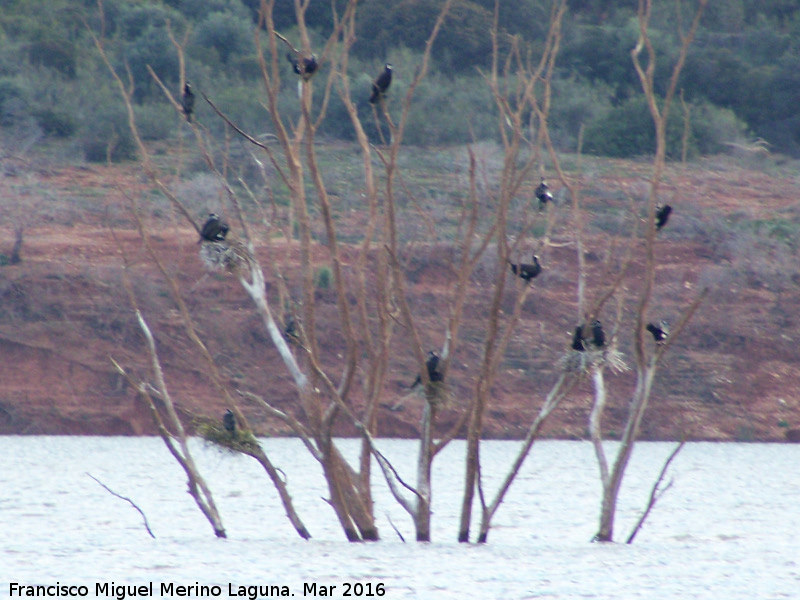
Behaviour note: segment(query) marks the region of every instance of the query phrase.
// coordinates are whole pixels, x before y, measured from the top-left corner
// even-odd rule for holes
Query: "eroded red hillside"
[[[141,240],[125,215],[124,194],[146,193],[150,186],[134,164],[121,167],[64,168],[7,172],[0,188],[9,219],[0,242],[0,251],[8,252],[13,242],[11,223],[20,207],[35,206],[37,218],[26,222],[21,264],[0,266],[0,434],[153,434],[155,430],[147,409],[111,366],[110,356],[143,379],[149,377],[143,343],[121,282],[125,260],[143,312],[156,335],[171,392],[186,417],[217,417],[225,410],[204,373],[203,363],[187,338],[162,278],[143,252]],[[703,285],[711,285],[710,294],[661,367],[641,433],[647,439],[675,439],[687,433],[692,439],[784,441],[787,430],[800,428],[800,361],[797,306],[800,302],[800,270],[794,264],[793,243],[799,240],[798,178],[712,161],[688,168],[670,168],[663,193],[676,208],[669,225],[660,235],[653,315],[675,321]],[[154,232],[154,242],[182,286],[184,298],[232,388],[254,391],[284,410],[297,411],[293,387],[245,293],[231,276],[206,273],[199,260],[195,231],[168,224]],[[574,322],[576,259],[572,239],[557,239],[544,254],[545,268],[528,297],[495,387],[485,423],[487,436],[513,439],[523,435],[557,375],[556,362],[567,349]],[[586,246],[590,293],[600,293],[609,243],[601,228],[625,212],[645,181],[647,166],[625,163],[625,178],[599,171],[583,179],[586,203],[599,220],[587,229]],[[441,269],[453,250],[442,244],[416,244],[407,251],[410,301],[429,346],[438,348],[451,280]],[[461,342],[449,380],[452,399],[440,416],[441,429],[455,422],[475,384],[473,372],[481,357],[482,326],[494,265],[488,258],[474,279]],[[388,436],[416,436],[423,401],[406,390],[417,372],[407,341],[400,332],[393,349],[378,434]],[[549,421],[545,435],[572,438],[585,437],[591,391],[586,383],[574,390]],[[336,306],[333,291],[317,291],[321,347],[334,374],[341,355],[336,332]],[[634,379],[631,372],[607,375],[611,392],[604,427],[610,437],[620,431]],[[250,405],[243,405],[253,424],[264,434],[288,433],[285,427]],[[266,265],[278,255],[286,266],[298,260],[297,251],[271,243],[258,248]],[[57,198],[93,189],[96,196],[62,206]],[[631,331],[619,331],[619,349],[631,360]],[[632,304],[641,263],[631,266],[628,304]],[[344,230],[363,227],[363,215],[355,213],[340,223]],[[354,264],[357,249],[344,245],[344,264]],[[326,248],[318,246],[314,260],[321,266],[326,264]],[[339,433],[352,434],[352,428],[342,421]],[[616,163],[608,161],[605,172],[614,173]],[[267,285],[274,300],[276,292],[273,280]],[[290,292],[301,284],[289,279]],[[604,319],[614,320],[611,305]]]

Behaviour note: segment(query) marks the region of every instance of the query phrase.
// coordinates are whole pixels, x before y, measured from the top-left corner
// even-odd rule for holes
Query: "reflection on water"
[[[497,515],[486,547],[455,543],[464,468],[464,443],[455,441],[435,461],[432,544],[402,543],[389,524],[389,518],[409,541],[415,536],[409,518],[390,496],[383,481],[375,479],[376,513],[383,541],[370,544],[347,544],[325,499],[327,492],[318,466],[296,439],[265,439],[265,449],[286,474],[297,510],[314,537],[302,542],[290,526],[270,482],[255,461],[195,444],[196,456],[214,494],[230,539],[218,541],[187,493],[182,471],[157,438],[0,437],[0,598],[9,595],[10,583],[85,585],[93,598],[97,582],[117,585],[154,584],[154,596],[159,597],[159,584],[220,586],[221,598],[259,595],[256,586],[285,586],[298,598],[314,584],[338,599],[384,585],[386,598],[586,598],[731,599],[800,598],[800,445],[687,444],[670,469],[674,484],[658,504],[634,545],[588,543],[596,531],[600,488],[591,444],[578,442],[540,442]],[[671,444],[642,443],[637,446],[621,496],[616,537],[623,540],[635,522]],[[518,445],[514,442],[486,442],[482,450],[485,490],[491,495]],[[382,440],[379,444],[407,481],[414,481],[416,444],[404,440]],[[139,514],[127,503],[109,494],[85,474],[89,472],[116,492],[133,500],[146,514],[157,539],[149,538]],[[341,440],[349,457],[358,451],[354,440]]]

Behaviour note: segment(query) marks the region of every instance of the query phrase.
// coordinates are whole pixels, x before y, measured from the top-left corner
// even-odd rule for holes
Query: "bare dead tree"
[[[624,362],[613,346],[604,349],[569,353],[562,358],[561,365],[565,370],[548,395],[528,433],[517,458],[493,500],[487,504],[480,483],[479,459],[474,461],[483,513],[478,541],[485,543],[492,518],[525,459],[543,422],[572,385],[585,372],[590,372],[595,392],[595,399],[590,418],[590,431],[596,450],[603,482],[610,481],[612,471],[603,452],[600,424],[606,401],[605,367],[610,365],[615,369],[626,369]],[[623,285],[625,274],[633,259],[637,229],[635,221],[631,237],[632,241],[619,267],[606,288],[599,293],[592,303],[588,305],[584,257],[583,214],[576,182],[563,171],[549,136],[547,121],[550,97],[549,79],[544,77],[541,101],[534,95],[532,105],[539,122],[538,132],[541,140],[546,146],[556,172],[572,198],[572,213],[578,268],[577,293],[577,306],[578,322],[591,323],[599,313],[608,300],[617,297],[617,313],[610,339],[614,340],[622,321],[625,289]],[[697,306],[700,298],[690,306],[673,335],[682,328]],[[468,523],[462,510],[462,527],[458,535],[461,541],[468,541],[468,531],[463,525]],[[558,29],[551,28],[551,34],[555,33],[552,55],[541,59],[553,61],[557,50]],[[660,356],[666,348],[662,346],[656,352]],[[554,7],[554,13],[563,9],[563,5]],[[650,236],[649,243],[653,242],[655,236]],[[471,462],[468,454],[468,470]],[[655,205],[654,200],[651,204],[652,211]],[[640,330],[644,327],[640,321]]]
[[[151,243],[134,200],[125,194],[128,199],[139,231],[149,255],[167,282],[170,294],[180,312],[187,335],[191,341],[199,350],[208,368],[208,372],[215,387],[225,399],[234,412],[244,432],[254,443],[240,447],[253,457],[262,465],[276,488],[286,511],[287,516],[300,536],[306,539],[311,536],[296,512],[284,481],[261,447],[252,435],[252,431],[245,416],[240,410],[224,385],[216,363],[200,337],[181,295],[179,287],[174,275],[170,273]],[[88,27],[97,48],[118,87],[128,113],[128,123],[137,146],[144,171],[158,188],[199,233],[199,228],[192,218],[190,213],[165,183],[158,170],[153,164],[149,153],[140,136],[136,122],[132,102],[133,84],[129,74],[127,86],[113,67],[103,46],[103,40],[97,37]],[[102,15],[102,1],[98,0],[98,5]],[[244,255],[249,256],[250,252],[245,248]],[[173,453],[177,460],[182,460],[174,451]],[[162,437],[168,432],[163,428]],[[168,448],[173,452],[173,447],[168,444]],[[182,46],[176,45],[180,53]]]
[[[186,473],[189,493],[201,511],[212,526],[216,537],[226,538],[226,534],[210,490],[198,470],[188,446],[188,437],[175,409],[174,404],[168,391],[156,350],[155,341],[149,327],[138,308],[135,311],[138,323],[145,337],[147,350],[150,357],[153,374],[156,383],[155,388],[143,382],[136,382],[112,357],[111,360],[119,374],[123,376],[149,406],[161,437],[170,452]],[[151,390],[155,390],[165,407],[170,425],[175,432],[170,432],[154,403]],[[132,291],[128,290],[130,297],[135,302]]]
[[[389,147],[384,150],[374,149],[384,167],[386,177],[382,237],[385,254],[378,264],[380,294],[382,309],[379,313],[380,330],[387,334],[393,319],[389,304],[396,302],[399,314],[412,339],[412,347],[420,367],[420,376],[425,396],[421,426],[420,447],[417,458],[417,476],[414,488],[403,482],[402,486],[412,493],[411,499],[404,496],[398,483],[397,472],[377,449],[370,434],[372,427],[362,427],[365,446],[376,458],[395,498],[413,519],[417,541],[430,541],[432,487],[431,476],[434,458],[454,437],[463,422],[458,423],[441,439],[434,444],[434,431],[438,406],[445,388],[442,382],[431,382],[426,363],[426,356],[418,329],[407,299],[407,289],[399,258],[398,213],[395,192],[395,181],[398,176],[398,158],[414,94],[420,82],[427,74],[433,44],[451,7],[452,1],[447,0],[443,5],[427,41],[421,64],[417,69],[401,105],[401,116],[395,124],[385,102],[380,103],[384,118],[391,131]],[[445,379],[467,290],[468,277],[485,245],[473,256],[468,242],[461,249],[462,263],[473,265],[459,277],[441,355],[440,367],[441,377]],[[341,85],[341,95],[355,128],[364,160],[371,214],[377,209],[374,200],[377,196],[370,159],[372,151],[350,95],[348,82],[343,77]],[[475,167],[471,159],[470,177],[473,209],[477,208],[474,198]],[[354,40],[355,22],[351,19],[346,25],[347,39]],[[388,352],[389,337],[383,335],[381,351],[384,360]],[[474,232],[475,216],[474,209],[471,229]]]
[[[495,228],[491,233],[496,235],[498,248],[495,279],[481,366],[470,411],[467,433],[467,449],[465,483],[458,537],[459,542],[469,542],[473,500],[476,491],[480,492],[482,519],[479,541],[485,542],[492,518],[519,470],[542,424],[560,399],[564,376],[560,377],[541,408],[509,473],[490,505],[486,504],[480,480],[480,443],[483,427],[483,418],[490,400],[490,391],[530,288],[527,282],[519,286],[512,314],[501,323],[501,304],[505,289],[510,251],[508,244],[507,226],[511,202],[541,159],[541,148],[549,109],[550,83],[561,38],[561,23],[566,10],[566,1],[554,3],[551,12],[549,30],[538,65],[529,65],[529,58],[522,55],[518,40],[513,40],[508,56],[501,67],[497,24],[499,4],[495,4],[495,25],[492,31],[493,53],[492,71],[487,80],[499,111],[499,125],[503,147],[503,165],[496,199]],[[549,219],[543,239],[539,241],[540,253],[547,251],[553,220]],[[526,139],[525,132],[529,129],[537,132],[534,139]],[[527,124],[525,120],[528,114],[535,115],[536,121]],[[523,160],[524,150],[530,151]]]
[[[304,330],[303,348],[308,374],[303,372],[274,324],[264,290],[263,275],[251,270],[249,283],[240,277],[240,281],[252,298],[275,344],[293,376],[309,431],[317,449],[330,494],[330,503],[348,539],[352,541],[376,540],[379,536],[375,525],[369,486],[365,484],[365,478],[345,461],[332,438],[333,426],[340,410],[348,404],[356,371],[358,338],[353,322],[346,291],[346,282],[329,199],[318,163],[314,142],[316,131],[324,117],[334,82],[338,79],[338,62],[334,47],[341,36],[344,22],[355,9],[355,1],[349,2],[342,17],[335,15],[336,26],[317,60],[330,66],[318,114],[312,114],[314,79],[301,77],[300,116],[290,131],[285,125],[278,103],[280,79],[278,42],[286,39],[275,31],[272,13],[274,2],[261,1],[260,24],[267,32],[267,61],[262,50],[261,36],[257,32],[255,38],[261,63],[261,72],[267,98],[267,106],[283,156],[283,177],[290,191],[293,213],[299,224],[299,244],[302,280],[301,316]],[[340,320],[346,348],[343,371],[336,386],[322,368],[322,359],[317,339],[315,293],[313,276],[310,201],[306,194],[306,166],[323,216]],[[312,55],[305,17],[308,2],[295,1],[295,10],[303,55]]]
[[[701,292],[688,307],[666,343],[648,352],[645,342],[646,313],[653,294],[656,265],[655,255],[656,235],[655,216],[658,190],[662,179],[666,156],[666,124],[670,106],[676,91],[678,79],[707,1],[700,0],[689,30],[686,34],[681,33],[682,43],[661,107],[658,101],[654,85],[655,61],[656,55],[648,33],[653,0],[639,0],[638,12],[639,38],[631,56],[653,119],[656,135],[656,147],[648,201],[648,224],[644,240],[645,270],[635,315],[634,340],[634,355],[636,366],[636,384],[629,407],[628,416],[614,463],[609,465],[601,440],[600,424],[606,393],[601,369],[593,372],[595,403],[590,427],[600,468],[603,489],[599,530],[594,540],[604,542],[612,542],[617,499],[626,468],[634,447],[641,421],[648,404],[658,365],[664,354],[703,300],[706,292]],[[640,55],[646,48],[648,64],[642,65]]]
[[[475,267],[491,246],[497,248],[481,358],[474,375],[474,392],[458,404],[461,413],[453,426],[436,441],[434,433],[447,385],[430,379],[420,328],[409,304],[409,287],[404,270],[397,183],[404,186],[398,160],[414,92],[427,72],[432,46],[453,2],[446,0],[434,25],[420,64],[401,103],[398,117],[384,101],[377,107],[392,135],[382,148],[370,145],[351,95],[347,61],[355,36],[356,0],[333,8],[334,29],[322,48],[313,53],[305,18],[309,0],[294,0],[299,43],[293,43],[276,31],[273,16],[274,0],[261,0],[259,24],[254,36],[272,131],[270,144],[239,128],[206,94],[202,95],[227,126],[225,146],[235,134],[250,142],[258,165],[270,164],[290,195],[289,209],[272,211],[284,233],[286,257],[293,250],[300,256],[293,294],[289,289],[288,261],[269,260],[270,276],[278,283],[277,305],[256,246],[260,244],[231,181],[229,159],[215,160],[210,137],[196,120],[190,123],[198,150],[222,186],[241,233],[234,241],[220,245],[211,265],[228,273],[247,293],[296,390],[297,414],[276,408],[255,391],[240,389],[235,400],[197,331],[177,283],[153,248],[140,217],[136,220],[148,254],[164,277],[183,321],[185,333],[203,357],[214,387],[233,409],[249,442],[236,449],[257,458],[272,479],[294,526],[302,537],[309,536],[293,509],[284,482],[255,439],[237,400],[246,399],[265,414],[290,426],[321,467],[330,494],[329,503],[348,541],[378,540],[372,500],[370,465],[374,457],[394,497],[412,517],[418,541],[430,541],[433,459],[467,425],[467,461],[458,540],[469,541],[474,495],[479,494],[482,512],[478,540],[485,543],[492,520],[546,420],[585,371],[591,371],[596,392],[591,427],[602,450],[599,434],[606,394],[604,371],[606,354],[602,351],[576,369],[564,367],[545,398],[509,471],[492,500],[488,502],[481,479],[480,448],[485,413],[492,401],[492,389],[532,286],[508,275],[509,256],[530,244],[546,256],[555,220],[550,210],[543,237],[532,240],[531,231],[539,216],[519,208],[514,200],[542,167],[542,145],[546,147],[559,177],[571,196],[578,267],[577,302],[579,318],[592,319],[609,299],[618,301],[617,331],[621,319],[624,271],[634,251],[590,306],[587,296],[579,184],[562,170],[549,138],[550,83],[560,42],[566,0],[553,3],[550,28],[540,60],[533,62],[518,40],[510,40],[508,56],[500,58],[497,24],[493,29],[494,63],[486,79],[498,109],[503,161],[496,185],[479,186],[479,160],[469,151],[468,200],[462,204],[446,323],[442,336],[440,375],[445,379],[460,342],[460,329]],[[413,484],[403,481],[376,443],[378,399],[383,395],[391,348],[399,328],[408,336],[418,366],[424,394],[416,478]],[[367,223],[363,237],[354,252],[339,241],[335,210],[327,189],[316,137],[333,91],[338,92],[351,119],[363,161]],[[331,269],[338,324],[344,350],[338,358],[324,353],[313,273],[321,262]],[[320,66],[315,77],[298,77],[298,116],[288,119],[279,102],[285,43],[299,56],[316,55]],[[171,190],[138,135],[131,103],[132,86],[111,69],[126,104],[145,172],[188,222],[199,230],[193,216]],[[353,422],[363,435],[357,468],[344,459],[332,435],[339,419]],[[649,198],[648,277],[641,299],[652,295],[655,191],[663,168],[663,150]],[[644,410],[657,363],[646,362],[642,351],[642,393]],[[617,468],[598,453],[605,490],[611,490]],[[289,344],[284,331],[287,302],[298,325],[297,341]],[[638,307],[637,334],[641,351],[646,299]],[[179,56],[180,82],[185,80],[182,42],[169,33]],[[323,226],[327,244],[313,243],[313,228]],[[150,70],[177,112],[181,105]],[[373,158],[383,166],[383,187],[378,187]],[[635,439],[641,412],[633,414],[631,439]],[[673,334],[674,338],[695,309],[692,305]],[[509,222],[518,218],[516,233],[511,240]],[[660,357],[668,344],[659,347],[650,358]],[[511,296],[513,310],[502,311]],[[97,46],[111,68],[99,39]],[[256,194],[243,184],[252,199]]]

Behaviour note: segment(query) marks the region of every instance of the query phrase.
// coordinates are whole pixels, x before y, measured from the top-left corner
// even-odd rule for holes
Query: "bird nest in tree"
[[[254,260],[252,255],[246,245],[236,240],[226,241],[208,241],[204,240],[201,244],[200,253],[200,258],[209,270],[214,271],[224,271],[235,274],[243,271],[248,272]]]
[[[630,370],[630,368],[624,360],[622,353],[614,348],[604,348],[581,351],[571,349],[559,357],[557,361],[557,365],[561,370],[569,373],[586,372],[592,367],[606,365],[616,372],[621,372]]]
[[[257,442],[253,435],[237,429],[232,432],[225,429],[222,424],[210,419],[196,419],[195,424],[197,434],[207,442],[230,452],[250,454],[256,446]]]
[[[450,404],[453,396],[451,391],[444,381],[430,382],[427,386],[423,385],[417,386],[412,393],[425,398],[435,408],[440,409],[444,408]]]
[[[606,364],[615,372],[622,372],[630,370],[630,366],[625,361],[622,353],[614,348],[612,348],[603,353],[603,358]]]

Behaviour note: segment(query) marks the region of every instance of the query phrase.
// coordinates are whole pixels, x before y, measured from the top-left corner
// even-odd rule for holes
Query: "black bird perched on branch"
[[[200,238],[199,242],[205,241],[218,242],[224,241],[229,229],[228,224],[215,213],[210,213],[208,218],[202,228],[200,234]]]
[[[552,195],[549,190],[549,187],[545,181],[543,176],[540,183],[535,190],[535,196],[539,201],[539,211],[543,210],[546,206],[548,202],[552,203],[554,200]]]
[[[316,71],[318,67],[316,55],[312,54],[310,57],[301,56],[299,53],[287,53],[287,59],[292,65],[294,73],[301,76],[306,81],[311,78]]]
[[[657,231],[662,229],[666,224],[669,218],[672,208],[670,205],[667,204],[663,205],[657,205],[656,210],[655,217],[656,221],[655,223]]]
[[[646,330],[652,334],[654,340],[657,344],[664,343],[667,339],[669,335],[669,328],[667,322],[662,320],[658,326],[652,323],[648,323],[646,326]]]
[[[195,97],[189,82],[187,81],[184,86],[181,101],[182,109],[188,123],[192,123],[192,116],[194,107]]]
[[[582,352],[586,349],[583,343],[583,333],[584,325],[577,325],[575,329],[573,336],[571,347],[573,350]]]
[[[236,427],[236,420],[234,414],[229,408],[224,415],[223,419],[223,423],[225,430],[232,434],[235,433]]]
[[[592,325],[592,337],[591,344],[598,348],[603,348],[605,345],[605,336],[600,320],[595,320]]]
[[[522,263],[520,264],[515,264],[508,260],[511,267],[512,272],[527,282],[536,277],[541,273],[542,269],[537,256],[533,254],[533,264]]]
[[[429,379],[432,382],[441,382],[443,379],[443,375],[436,369],[438,368],[439,356],[433,351],[429,351],[428,359],[425,361]],[[411,390],[422,382],[421,375],[417,375],[416,379],[410,387]]]
[[[286,321],[286,325],[284,331],[284,337],[287,342],[291,343],[300,344],[300,334],[296,323],[294,317],[290,315]]]
[[[378,100],[383,98],[390,86],[392,79],[392,64],[386,64],[383,72],[372,82],[372,92],[369,101],[372,105],[379,101]]]

